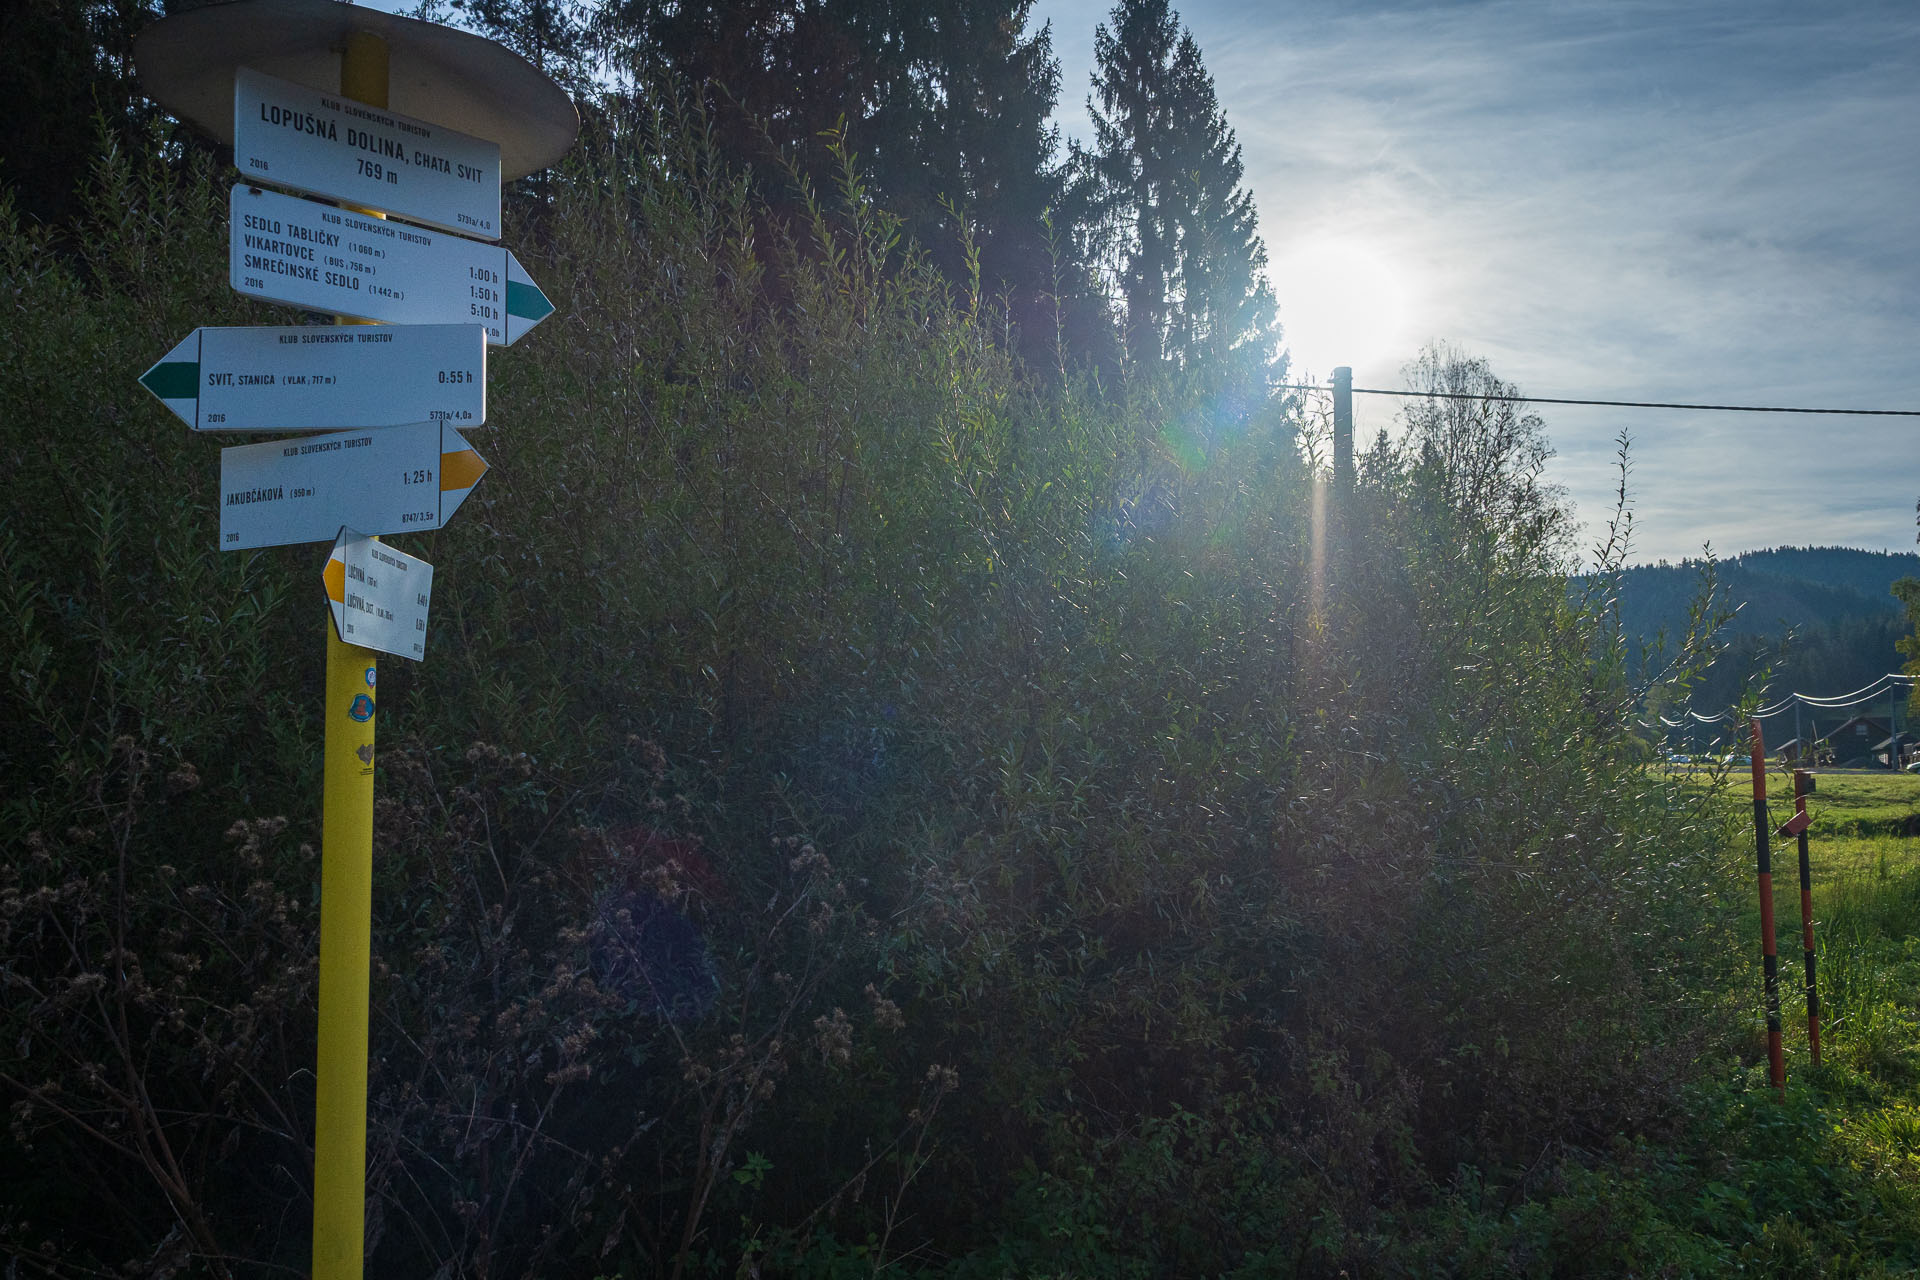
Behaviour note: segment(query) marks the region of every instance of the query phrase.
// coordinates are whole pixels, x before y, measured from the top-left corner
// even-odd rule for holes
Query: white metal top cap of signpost
[[[379,36],[389,50],[388,109],[498,144],[503,180],[512,180],[551,166],[571,147],[579,129],[579,116],[566,91],[522,57],[494,41],[458,29],[330,0],[233,0],[175,14],[146,27],[135,40],[135,60],[143,90],[162,106],[223,142],[233,142],[235,73],[242,66],[329,92],[339,90],[342,49],[355,31]]]

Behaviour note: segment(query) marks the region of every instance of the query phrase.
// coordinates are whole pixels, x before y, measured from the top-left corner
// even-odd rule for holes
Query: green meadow
[[[1771,838],[1786,1085],[1783,1098],[1770,1088],[1749,774],[1736,770],[1717,782],[1703,773],[1686,779],[1687,790],[1723,803],[1732,814],[1730,842],[1743,861],[1749,901],[1741,920],[1747,955],[1716,1012],[1740,1028],[1718,1070],[1707,1070],[1685,1091],[1690,1105],[1664,1140],[1623,1144],[1585,1181],[1570,1181],[1564,1197],[1514,1214],[1514,1223],[1546,1210],[1550,1217],[1599,1215],[1619,1223],[1632,1243],[1617,1250],[1621,1275],[1888,1276],[1911,1274],[1920,1261],[1920,947],[1912,925],[1920,915],[1920,840],[1896,834],[1920,800],[1920,778],[1850,774],[1817,774],[1809,846],[1822,1057],[1815,1063],[1809,1037],[1796,840]],[[1791,778],[1769,772],[1769,813],[1776,824],[1791,814]],[[1492,1265],[1473,1274],[1517,1273]],[[1517,1274],[1560,1274],[1544,1268]]]
[[[1812,833],[1842,836],[1870,836],[1912,834],[1920,830],[1920,775],[1897,773],[1816,773],[1816,792],[1808,801],[1815,825]],[[1771,805],[1791,804],[1792,780],[1776,771],[1769,774],[1769,796]]]

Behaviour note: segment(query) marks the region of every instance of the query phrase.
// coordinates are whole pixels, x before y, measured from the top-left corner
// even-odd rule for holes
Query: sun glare
[[[1277,260],[1271,272],[1294,373],[1325,378],[1336,365],[1361,366],[1404,354],[1410,294],[1408,277],[1378,250],[1352,239],[1333,237],[1302,240]]]

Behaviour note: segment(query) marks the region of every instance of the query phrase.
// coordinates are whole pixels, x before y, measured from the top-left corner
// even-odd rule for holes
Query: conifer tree
[[[804,5],[758,0],[603,0],[596,25],[621,66],[641,74],[664,69],[706,95],[717,139],[728,158],[756,170],[765,196],[777,204],[788,195],[786,163],[794,163],[819,187],[829,187],[837,174],[819,139],[831,130],[844,138],[878,202],[904,218],[905,230],[959,283],[970,276],[954,215],[967,220],[976,238],[983,291],[1009,298],[1017,320],[1028,317],[1054,285],[1043,219],[1062,197],[1057,130],[1047,125],[1060,86],[1049,26],[1027,30],[1032,0],[822,0]]]
[[[97,146],[92,117],[98,53],[87,15],[78,6],[54,0],[25,0],[0,15],[0,80],[8,84],[18,115],[32,125],[0,133],[0,178],[22,212],[41,221],[57,222],[72,214],[78,185]]]
[[[579,0],[450,0],[461,23],[515,50],[579,98],[591,90],[590,17]],[[429,4],[419,15],[435,21],[447,20]]]
[[[1166,0],[1122,0],[1096,31],[1095,95],[1087,104],[1096,130],[1093,150],[1075,152],[1080,194],[1089,222],[1089,249],[1117,289],[1124,311],[1129,358],[1142,366],[1230,366],[1255,376],[1269,371],[1278,337],[1274,300],[1264,277],[1266,258],[1251,195],[1241,184],[1244,173],[1241,149],[1221,108],[1198,47]]]
[[[0,132],[0,182],[21,212],[36,220],[57,226],[78,214],[76,193],[104,142],[129,156],[144,157],[166,150],[177,160],[214,147],[194,130],[171,130],[164,112],[140,91],[133,63],[133,41],[143,28],[165,15],[199,7],[208,0],[11,0],[0,7],[0,84],[7,88],[14,127]]]
[[[878,177],[902,199],[902,212],[931,224],[941,203],[951,204],[976,221],[984,233],[983,260],[988,276],[1032,278],[1045,212],[1058,200],[1059,178],[1054,165],[1059,131],[1046,125],[1058,94],[1059,68],[1052,54],[1050,25],[1025,33],[1031,0],[941,0],[923,9],[913,73],[917,94],[913,164]]]
[[[1051,364],[1057,337],[1081,356],[1088,355],[1088,314],[1096,300],[1086,265],[1074,257],[1072,237],[1052,235],[1048,220],[1060,220],[1068,173],[1059,160],[1059,129],[1048,124],[1059,91],[1059,65],[1053,56],[1051,24],[1027,32],[1032,0],[943,0],[926,8],[925,47],[914,68],[925,108],[918,121],[912,170],[877,176],[908,218],[908,226],[953,279],[966,279],[954,213],[969,221],[979,249],[980,284],[985,292],[1005,302],[1020,345],[1029,359]]]

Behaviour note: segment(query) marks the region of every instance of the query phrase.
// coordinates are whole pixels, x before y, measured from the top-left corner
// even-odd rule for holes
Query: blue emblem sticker
[[[377,669],[373,667],[368,667],[365,671],[364,676],[365,682],[368,687],[375,687],[376,681]]]
[[[355,697],[349,709],[349,714],[354,721],[363,722],[371,720],[374,714],[374,701],[366,695],[362,694]]]

